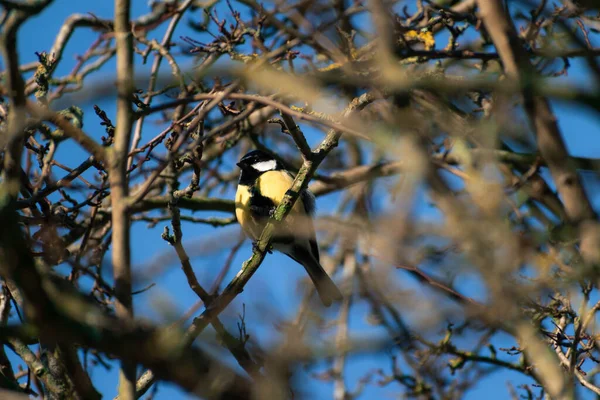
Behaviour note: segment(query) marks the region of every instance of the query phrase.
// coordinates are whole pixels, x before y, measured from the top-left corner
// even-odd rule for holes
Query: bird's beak
[[[243,164],[241,161],[235,164],[240,168],[244,167],[243,166]]]

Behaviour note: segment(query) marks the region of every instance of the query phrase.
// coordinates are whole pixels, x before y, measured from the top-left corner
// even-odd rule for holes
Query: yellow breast
[[[248,186],[238,185],[235,201],[236,213],[237,219],[245,233],[252,239],[256,240],[260,234],[261,231],[255,220],[252,218],[249,207],[250,205],[250,192]]]
[[[293,182],[293,178],[283,171],[269,171],[262,174],[257,180],[255,184],[260,194],[273,202],[275,206],[279,205],[285,194],[290,188]],[[264,223],[252,217],[250,210],[250,192],[248,186],[238,185],[235,202],[236,210],[236,216],[240,224],[247,235],[254,240],[258,239],[264,227]],[[301,199],[298,199],[292,211],[286,219],[286,224],[293,225],[294,213],[304,214],[304,207]]]

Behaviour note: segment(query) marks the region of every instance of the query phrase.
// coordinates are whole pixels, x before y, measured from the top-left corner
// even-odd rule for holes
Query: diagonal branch
[[[260,371],[260,365],[256,363],[246,349],[245,344],[230,333],[217,316],[211,323],[220,338],[239,364],[253,379],[258,380],[262,377]],[[182,268],[187,279],[190,287],[206,306],[210,305],[212,298],[210,294],[200,285],[193,270],[190,260],[180,240],[178,240],[173,245],[181,262]]]

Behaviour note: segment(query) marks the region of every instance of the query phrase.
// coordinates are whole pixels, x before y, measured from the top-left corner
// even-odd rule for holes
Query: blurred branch
[[[214,390],[224,389],[219,398],[249,398],[248,382],[212,359],[202,352],[188,346],[182,350],[176,332],[168,328],[161,329],[137,325],[129,319],[119,319],[107,315],[95,305],[85,304],[71,294],[57,290],[53,283],[38,273],[18,225],[15,211],[10,209],[10,203],[4,202],[0,210],[0,222],[4,228],[0,232],[0,275],[13,278],[22,291],[28,305],[26,309],[31,326],[4,327],[0,329],[0,336],[20,338],[38,335],[52,342],[65,343],[75,342],[107,353],[116,355],[122,359],[141,364],[152,369],[159,378],[173,381],[185,389],[200,395],[215,394]],[[48,290],[55,296],[60,296],[60,305],[49,295]],[[221,374],[225,374],[225,380],[215,381]],[[71,316],[79,315],[85,322],[72,318]],[[202,384],[206,379],[210,382],[207,386]]]
[[[519,300],[515,299],[512,309],[503,310],[503,316],[492,315],[484,312],[483,317],[487,316],[494,325],[501,326],[516,336],[520,344],[526,348],[526,352],[535,364],[539,365],[539,380],[553,398],[566,399],[573,398],[567,378],[539,338],[538,332],[532,327],[530,322],[523,318],[519,306]],[[459,199],[455,197],[449,186],[439,174],[437,169],[430,162],[426,172],[427,181],[432,190],[432,194],[438,206],[444,213],[447,220],[445,224],[449,226],[465,226],[463,231],[454,233],[455,239],[459,242],[466,240],[470,236],[475,237],[476,232],[472,231],[466,225],[470,218]]]
[[[398,174],[402,172],[404,163],[395,161],[372,165],[359,166],[339,172],[328,175],[320,175],[318,181],[311,184],[310,189],[316,196],[325,195],[340,190],[344,189],[359,182],[370,181],[376,178],[384,177]],[[521,153],[512,151],[483,149],[474,148],[469,150],[475,159],[489,160],[491,158],[503,163],[513,164],[527,166],[532,164],[539,160],[541,165],[547,165],[539,155],[531,153]],[[597,171],[600,167],[600,160],[587,158],[570,156],[569,158],[577,169],[592,171]],[[436,161],[443,161],[451,165],[461,165],[462,159],[452,151],[448,153],[433,154],[432,160]]]
[[[339,130],[343,132],[363,139],[370,140],[369,136],[350,127],[343,124],[343,120],[339,122],[295,110],[276,100],[270,97],[251,94],[239,93],[226,93],[222,98],[229,98],[235,100],[242,100],[251,101],[264,104],[280,110],[282,112],[298,119],[314,122],[332,129]],[[137,113],[138,117],[158,112],[178,105],[185,104],[201,100],[214,99],[220,97],[221,93],[217,92],[213,94],[205,93],[197,94],[192,97],[175,100],[151,107]]]
[[[72,345],[59,345],[59,350],[67,372],[74,386],[76,392],[84,399],[96,400],[100,400],[102,397],[101,393],[95,388],[89,376],[82,366],[78,357],[77,349]]]
[[[407,271],[418,280],[425,283],[448,296],[452,299],[469,307],[481,314],[485,314],[484,308],[485,306],[471,298],[460,293],[455,290],[448,285],[430,276],[415,266],[402,265],[398,265],[397,268]]]
[[[48,53],[52,55],[54,59],[47,74],[52,75],[62,59],[66,47],[74,32],[79,28],[91,28],[96,31],[105,32],[112,32],[114,29],[114,21],[100,18],[92,14],[71,14],[65,21],[57,34],[51,49]],[[147,30],[157,25],[163,20],[169,17],[171,13],[167,4],[162,2],[155,4],[150,13],[138,17],[133,23],[133,29],[143,31]],[[27,82],[26,89],[26,94],[30,96],[36,89],[36,84],[33,78]],[[37,62],[31,65],[27,65],[20,68],[23,70],[35,69]]]
[[[336,338],[336,345],[340,354],[335,360],[332,367],[335,381],[334,385],[333,400],[344,400],[348,397],[348,392],[344,378],[344,369],[346,365],[346,358],[342,346],[348,341],[349,331],[349,322],[350,308],[352,300],[352,290],[346,290],[342,302],[340,311],[338,316]],[[352,289],[357,267],[357,260],[351,252],[347,251],[344,260],[344,287]]]
[[[115,307],[117,316],[124,319],[133,318],[133,312],[131,270],[130,215],[127,209],[127,200],[129,189],[127,170],[128,151],[131,138],[131,132],[133,121],[133,110],[131,104],[134,90],[133,81],[134,77],[133,60],[133,35],[131,30],[130,19],[131,5],[130,0],[115,0],[115,21],[114,32],[116,40],[117,58],[117,118],[114,136],[114,144],[109,156],[109,179],[111,191],[112,219],[112,259],[116,302]],[[136,365],[132,360],[125,359],[121,361],[121,369],[119,381],[119,395],[122,400],[135,400]]]
[[[37,0],[25,2],[21,1],[11,0],[0,0],[0,4],[4,7],[9,10],[14,10],[21,11],[30,15],[35,15],[42,11],[52,0]]]
[[[281,115],[287,130],[294,140],[300,151],[304,160],[310,159],[312,152],[308,144],[304,135],[300,129],[296,124],[291,116],[283,112],[280,112]]]
[[[181,72],[176,62],[169,53],[172,38],[174,31],[186,10],[194,4],[194,0],[185,0],[178,8],[174,14],[160,44],[156,42],[149,42],[158,50],[155,55],[152,67],[150,80],[147,91],[148,95],[145,104],[150,105],[153,97],[151,94],[155,89],[159,71],[163,58],[167,57],[172,67],[173,74],[176,75],[183,90],[181,95],[185,95],[185,82],[182,77]],[[144,122],[143,116],[137,120],[130,151],[133,151],[138,145],[141,138],[141,133]]]
[[[538,336],[533,326],[527,321],[521,321],[515,328],[515,332],[521,345],[525,348],[525,352],[533,364],[537,366],[536,370],[539,377],[540,382],[552,398],[561,399],[574,399],[573,388],[563,369],[555,362],[555,358]]]
[[[600,387],[597,386],[589,382],[583,374],[579,370],[575,369],[573,372],[580,384],[589,389],[597,395],[600,395]],[[562,350],[560,346],[554,346],[554,349],[560,360],[563,366],[567,367],[571,364],[569,360],[565,355]]]
[[[5,88],[10,107],[6,124],[2,130],[2,148],[6,147],[3,161],[4,165],[3,171],[4,187],[11,196],[16,196],[19,191],[19,179],[21,170],[20,165],[22,152],[23,136],[26,121],[25,108],[27,100],[24,90],[24,82],[19,69],[19,59],[17,49],[17,33],[22,24],[30,17],[40,12],[49,4],[51,0],[43,0],[24,8],[16,8],[10,11],[5,21],[0,38],[0,47],[7,72],[5,79]],[[22,3],[10,3],[14,5]]]
[[[566,398],[596,394],[600,359],[595,332],[599,306],[593,256],[599,253],[596,216],[590,204],[597,188],[580,181],[577,170],[592,171],[584,182],[596,180],[600,160],[568,155],[581,149],[572,115],[557,123],[547,101],[569,103],[569,114],[598,115],[600,99],[592,84],[597,75],[599,18],[574,0],[555,5],[543,0],[508,6],[501,1],[451,0],[405,2],[324,0],[262,4],[254,0],[216,2],[212,0],[150,1],[147,12],[130,21],[130,0],[115,0],[115,20],[80,14],[70,15],[54,34],[52,49],[39,49],[36,62],[19,63],[19,36],[53,31],[50,14],[37,18],[32,29],[22,23],[50,1],[0,0],[1,49],[5,68],[0,89],[0,276],[6,286],[0,299],[0,337],[15,355],[0,350],[0,387],[34,396],[99,398],[106,389],[96,370],[122,364],[120,399],[160,396],[159,380],[170,381],[198,397],[221,399],[296,397],[333,389],[336,399],[358,398],[369,387],[384,387],[396,397],[462,398],[497,371],[518,372],[522,377],[508,380],[510,396]],[[314,305],[314,289],[304,290],[301,302],[287,289],[285,301],[270,301],[271,279],[249,283],[266,256],[271,236],[306,186],[323,199],[317,220],[319,260],[329,274],[342,273],[344,298],[336,315]],[[233,194],[239,175],[233,162],[253,148],[269,152],[297,177],[248,259],[219,296],[221,285],[247,243],[236,227],[213,231],[236,222]],[[131,276],[131,251],[153,241],[164,221],[172,223],[164,238],[175,250],[142,249],[150,261]],[[178,264],[199,301],[192,308],[172,293],[183,288],[162,276]],[[133,319],[132,295],[141,306],[156,306],[157,325]],[[244,302],[237,333],[226,330],[234,300]],[[190,249],[181,242],[187,226],[198,239]],[[374,371],[355,360],[361,353],[373,360]],[[217,268],[194,269],[192,256]],[[227,367],[219,358],[232,356],[240,366]],[[313,153],[311,144],[325,128],[326,135]],[[107,84],[106,74],[115,68],[117,85]],[[136,364],[146,368],[133,389]],[[219,351],[216,357],[203,352],[204,345]],[[151,57],[154,61],[134,74],[133,63],[144,66]],[[211,323],[218,337],[203,331]]]
[[[107,160],[106,150],[91,137],[80,129],[76,127],[63,115],[44,109],[37,105],[28,101],[27,106],[28,110],[37,118],[40,120],[48,120],[57,126],[60,130],[60,134],[63,134],[75,140],[78,144],[92,155],[98,162],[106,162]]]
[[[4,389],[0,389],[0,397],[5,400],[29,400],[30,398],[28,395],[19,393],[14,391]]]
[[[227,212],[232,214],[235,210],[235,206],[233,200],[213,198],[191,197],[192,198],[183,197],[178,200],[178,205],[179,207],[193,211],[205,211],[209,210]],[[130,212],[134,213],[147,211],[155,209],[163,209],[168,205],[169,200],[168,196],[156,196],[131,205]]]
[[[502,3],[497,0],[478,0],[482,20],[488,30],[501,57],[506,74],[520,83],[525,101],[525,108],[536,135],[540,153],[548,165],[558,191],[562,198],[569,221],[580,228],[582,255],[587,262],[595,264],[600,263],[600,227],[596,221],[597,217],[588,198],[576,169],[569,161],[569,156],[554,115],[547,100],[539,95],[530,92],[530,81],[535,75],[527,54],[521,45],[516,31],[505,12]]]

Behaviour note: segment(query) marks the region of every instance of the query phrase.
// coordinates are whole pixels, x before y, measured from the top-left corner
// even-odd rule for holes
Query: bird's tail
[[[299,261],[304,267],[312,281],[323,304],[328,307],[335,301],[338,301],[342,299],[342,295],[339,289],[320,264],[312,255],[307,252],[303,252],[302,256]]]

